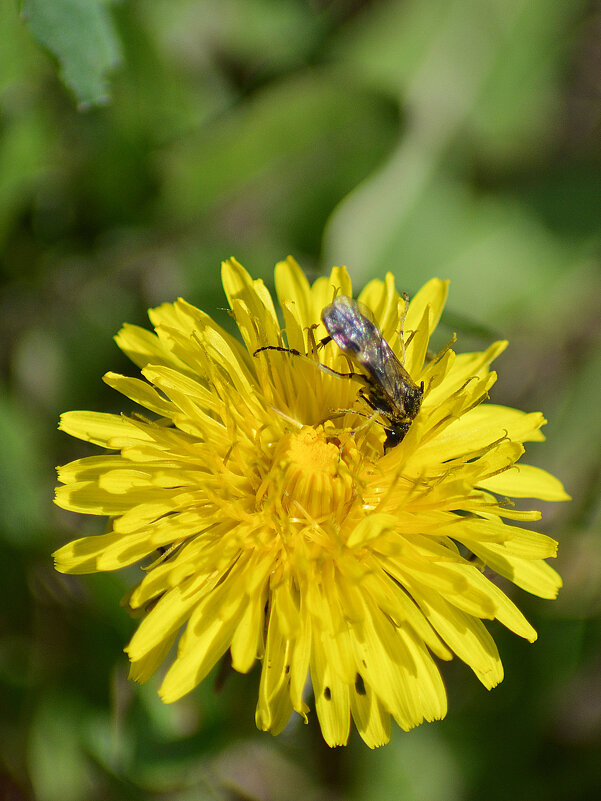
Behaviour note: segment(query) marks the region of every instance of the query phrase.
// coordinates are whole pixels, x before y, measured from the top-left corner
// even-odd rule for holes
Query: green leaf
[[[60,65],[60,78],[75,93],[80,109],[104,102],[108,99],[105,77],[108,70],[116,66],[119,60],[120,48],[110,16],[103,4],[97,0],[23,0],[22,13],[34,38],[56,57]]]

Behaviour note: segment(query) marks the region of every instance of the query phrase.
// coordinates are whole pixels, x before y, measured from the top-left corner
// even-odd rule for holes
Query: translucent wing
[[[357,302],[346,296],[339,296],[322,311],[322,320],[330,336],[342,351],[366,371],[374,382],[372,396],[375,406],[385,412],[393,418],[410,416],[415,416],[421,402],[421,391],[415,384],[388,344],[375,324],[363,314]]]

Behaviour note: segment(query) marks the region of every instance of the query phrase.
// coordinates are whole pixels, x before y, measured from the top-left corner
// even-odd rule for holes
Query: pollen
[[[334,437],[333,428],[321,426],[313,427],[307,426],[283,438],[274,457],[273,465],[257,494],[258,505],[277,500],[286,514],[306,521],[310,519],[319,523],[333,518],[341,524],[357,494],[358,482],[356,477],[359,463],[359,453],[350,436],[342,446],[339,430]]]

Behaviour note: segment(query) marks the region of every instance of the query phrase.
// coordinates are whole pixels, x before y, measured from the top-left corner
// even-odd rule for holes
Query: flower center
[[[288,434],[280,442],[271,467],[257,494],[257,503],[263,503],[268,501],[277,502],[285,513],[306,523],[310,519],[319,523],[336,518],[340,522],[344,519],[357,490],[357,478],[360,456],[352,437],[345,433],[346,441],[342,445],[339,438],[334,435],[334,428],[327,426],[303,427],[300,431]]]

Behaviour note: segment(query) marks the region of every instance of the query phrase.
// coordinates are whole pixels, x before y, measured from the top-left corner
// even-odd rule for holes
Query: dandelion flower
[[[145,682],[177,647],[158,691],[164,702],[174,702],[195,688],[229,649],[234,670],[245,673],[261,660],[256,724],[277,735],[296,711],[306,722],[312,697],[324,738],[331,747],[348,742],[351,720],[369,747],[388,742],[393,718],[404,731],[447,714],[446,693],[436,660],[462,659],[487,689],[502,681],[503,671],[497,648],[483,621],[495,619],[520,636],[534,642],[537,633],[503,591],[486,576],[493,573],[538,596],[553,599],[562,581],[544,560],[556,554],[556,541],[520,525],[539,518],[540,512],[517,509],[508,498],[567,499],[559,481],[541,469],[520,463],[525,441],[542,440],[543,416],[485,402],[496,377],[489,366],[507,345],[499,341],[483,352],[458,355],[449,347],[434,358],[427,348],[446,299],[447,283],[434,278],[409,303],[395,289],[393,277],[371,282],[358,297],[417,386],[423,384],[422,404],[401,442],[390,448],[385,420],[371,409],[360,391],[365,382],[332,374],[361,371],[328,336],[319,315],[336,294],[352,297],[351,280],[343,267],[310,285],[292,258],[276,265],[276,288],[284,324],[282,331],[270,292],[232,259],[223,264],[223,283],[242,342],[223,330],[206,314],[182,300],[149,311],[156,333],[126,324],[115,341],[140,369],[144,380],[108,373],[105,382],[151,413],[119,415],[77,411],[62,415],[61,430],[105,448],[105,452],[60,467],[56,503],[67,510],[109,517],[109,533],[73,541],[55,552],[57,570],[70,573],[110,571],[150,558],[127,602],[144,616],[127,649],[134,681]]]

